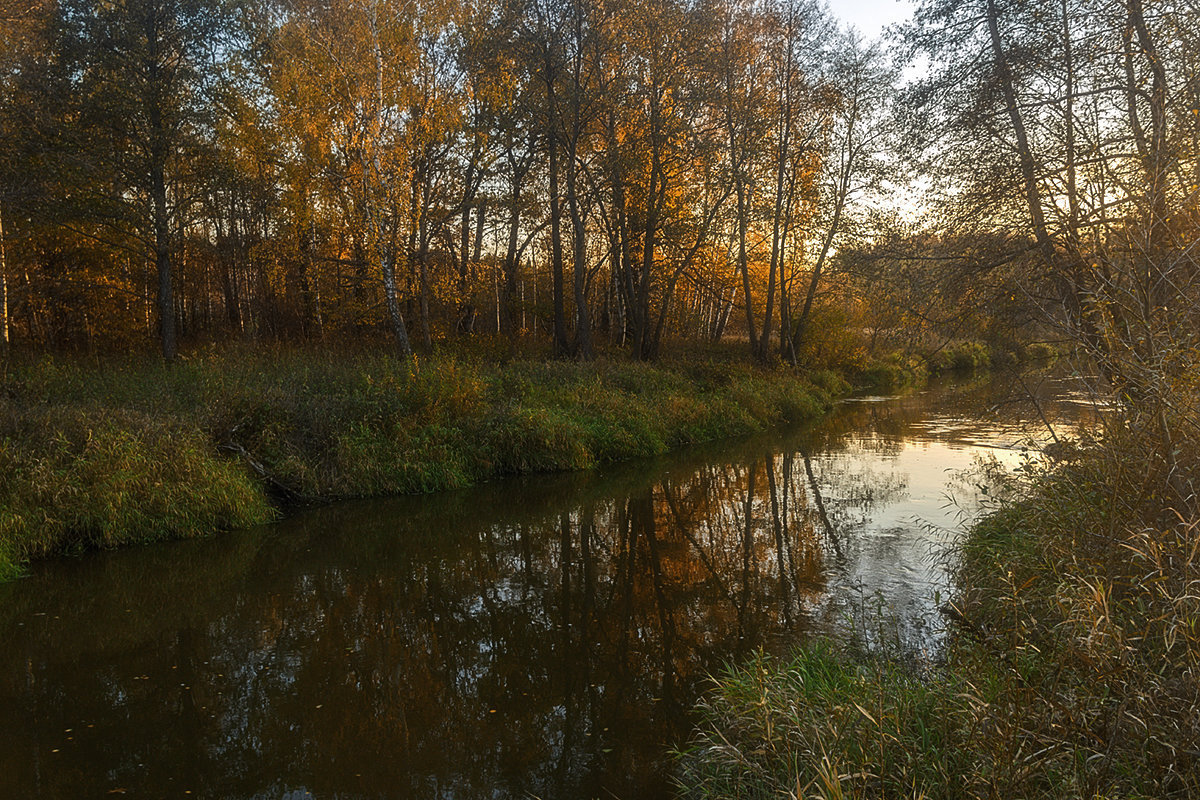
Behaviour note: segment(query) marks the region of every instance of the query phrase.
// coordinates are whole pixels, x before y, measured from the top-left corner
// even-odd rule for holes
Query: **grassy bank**
[[[1106,427],[1099,443],[1083,449],[1059,448],[1059,462],[1032,467],[993,486],[998,505],[972,530],[962,553],[957,601],[947,611],[956,631],[945,664],[923,675],[881,656],[867,657],[818,643],[786,659],[760,658],[726,672],[700,711],[700,733],[681,758],[681,781],[690,797],[1200,798],[1200,527],[1195,492],[1200,483],[1200,454],[1195,438],[1161,436],[1187,420],[1125,418]]]
[[[836,376],[820,373],[807,380],[787,371],[762,371],[737,363],[689,361],[656,366],[620,361],[592,363],[513,361],[502,366],[443,357],[410,364],[389,357],[291,353],[199,357],[168,368],[156,362],[92,363],[51,359],[7,368],[0,381],[0,575],[12,577],[24,562],[42,555],[166,538],[191,537],[268,520],[288,503],[455,488],[507,474],[587,468],[599,463],[656,454],[681,445],[756,432],[776,424],[816,417],[848,386]]]
[[[850,372],[856,384],[883,393],[923,387],[931,377],[951,375],[967,375],[994,369],[1010,369],[1022,364],[1047,363],[1058,357],[1057,349],[1043,343],[1024,344],[1012,343],[1003,346],[971,340],[954,340],[947,342],[939,342],[935,347],[917,348],[907,354],[897,351],[869,361],[858,369]]]

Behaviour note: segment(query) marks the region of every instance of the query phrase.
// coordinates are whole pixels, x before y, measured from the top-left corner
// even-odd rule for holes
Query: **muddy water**
[[[687,740],[690,709],[709,674],[757,647],[776,651],[820,634],[935,653],[941,634],[935,604],[947,588],[946,555],[975,499],[976,482],[960,475],[981,457],[1016,464],[1027,437],[1045,431],[1031,403],[1005,402],[1012,387],[1004,381],[969,388],[846,402],[821,425],[580,474],[529,477],[441,495],[346,503],[312,511],[277,525],[217,537],[39,564],[29,578],[0,587],[0,798],[173,797],[248,798],[638,798],[671,796],[669,745]],[[1042,413],[1057,421],[1077,416],[1071,399],[1043,404]]]

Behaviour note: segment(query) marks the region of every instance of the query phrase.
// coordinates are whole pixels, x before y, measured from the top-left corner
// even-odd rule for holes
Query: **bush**
[[[985,344],[975,341],[961,341],[949,343],[926,357],[929,374],[936,375],[948,372],[971,372],[989,367],[993,360],[988,348]]]
[[[883,359],[874,361],[855,376],[855,383],[866,389],[878,392],[888,393],[911,387],[923,385],[928,378],[929,373],[924,361],[915,357],[893,354]]]
[[[1025,347],[1024,355],[1026,360],[1035,362],[1048,361],[1052,360],[1058,357],[1058,352],[1054,346],[1045,342],[1034,342]]]

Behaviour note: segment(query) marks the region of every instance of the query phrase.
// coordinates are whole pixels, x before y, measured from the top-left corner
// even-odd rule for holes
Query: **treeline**
[[[709,341],[734,333],[760,358],[797,359],[796,339],[805,326],[852,199],[873,182],[894,77],[878,54],[838,27],[823,7],[809,0],[751,3],[726,0],[150,0],[32,0],[8,6],[3,28],[0,181],[0,310],[4,339],[41,346],[129,348],[157,339],[169,359],[182,339],[202,341],[239,336],[287,339],[388,335],[402,354],[446,337],[483,333],[545,338],[558,354],[589,358],[598,338],[651,359],[670,338]]]
[[[928,1],[886,47],[864,45],[811,0],[422,0],[124,0],[3,0],[0,53],[0,329],[4,340],[39,347],[129,349],[157,340],[169,358],[180,340],[391,338],[401,353],[453,337],[494,333],[586,358],[599,342],[653,359],[666,341],[742,340],[756,357],[831,366],[889,348],[938,347],[949,338],[1010,341],[1019,329],[1078,343],[1114,382],[1155,384],[1154,370],[1195,348],[1200,168],[1200,23],[1186,8],[1134,0]]]

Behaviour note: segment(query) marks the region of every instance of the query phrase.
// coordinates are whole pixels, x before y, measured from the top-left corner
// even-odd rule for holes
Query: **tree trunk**
[[[578,196],[578,167],[576,161],[576,149],[578,141],[577,129],[569,150],[570,164],[568,170],[568,201],[573,233],[573,286],[576,311],[575,352],[576,357],[583,360],[590,360],[594,357],[591,334],[591,329],[586,296],[586,227]]]
[[[150,178],[153,209],[153,223],[161,352],[166,361],[171,362],[177,357],[177,350],[170,253],[169,224],[165,170],[166,145],[161,135],[156,135],[152,144]],[[158,109],[152,105],[150,112],[151,127],[161,126],[161,115]]]
[[[1066,191],[1068,203],[1068,212],[1067,237],[1073,249],[1078,249],[1078,234],[1080,214],[1077,186],[1074,107],[1075,81],[1074,55],[1072,45],[1068,0],[1061,0],[1062,28],[1064,47],[1064,76],[1065,80],[1064,117],[1064,134],[1066,173]]]
[[[629,339],[636,339],[636,282],[632,266],[633,258],[624,188],[624,177],[620,162],[620,151],[617,137],[615,116],[610,112],[606,121],[606,141],[612,200],[612,216],[615,231],[612,243],[613,254],[611,260],[616,291],[615,295],[620,323],[619,342],[623,345]]]
[[[370,7],[369,21],[374,53],[374,103],[370,125],[370,157],[364,165],[364,198],[372,233],[374,252],[380,266],[384,286],[385,302],[396,346],[403,358],[412,357],[412,350],[399,302],[395,273],[395,258],[396,246],[394,234],[389,242],[385,242],[380,208],[374,195],[376,188],[384,189],[383,194],[387,195],[379,154],[381,131],[381,117],[384,104],[383,76],[384,62],[375,7],[373,3]]]
[[[154,254],[157,276],[157,305],[159,317],[159,335],[162,355],[167,362],[173,361],[177,354],[170,249],[166,173],[167,160],[169,156],[167,122],[164,118],[163,105],[168,101],[164,94],[163,57],[159,16],[151,9],[145,19],[145,35],[149,49],[147,61],[146,88],[148,95],[146,99],[148,147],[148,188],[151,202]]]
[[[401,310],[399,305],[394,266],[394,259],[392,253],[381,253],[380,258],[384,282],[386,302],[393,333],[398,350],[403,357],[408,358],[412,356],[412,350]]]
[[[986,19],[992,53],[1007,112],[1016,143],[1025,198],[1037,247],[1046,267],[1054,274],[1060,276],[1065,288],[1062,293],[1067,318],[1077,325],[1085,343],[1094,348],[1102,348],[1099,337],[1086,313],[1082,279],[1085,268],[1076,257],[1065,261],[1059,258],[1046,222],[1037,172],[1037,166],[1019,104],[1012,69],[999,30],[999,11],[995,0],[986,0]]]
[[[429,194],[427,184],[423,184],[422,193],[422,202],[418,225],[418,250],[417,257],[419,276],[419,304],[423,342],[426,352],[432,352],[432,342],[430,318],[430,284],[428,268],[429,235],[428,226],[428,214],[429,210],[428,199]]]
[[[779,141],[775,156],[775,193],[772,217],[772,237],[767,298],[760,359],[766,360],[770,346],[775,282],[778,271],[780,288],[780,351],[784,350],[789,332],[785,330],[787,319],[783,270],[786,233],[785,213],[790,214],[791,202],[787,170],[791,147],[792,116],[791,105],[791,39],[789,39],[785,77],[781,89],[782,99],[777,128]]]
[[[476,223],[473,254],[472,258],[473,262],[477,267],[480,262],[482,255],[482,245],[487,206],[486,199],[481,199],[477,202],[476,211]]]
[[[504,286],[501,303],[503,308],[501,319],[502,332],[509,335],[514,334],[517,328],[516,309],[515,307],[519,291],[518,278],[518,263],[517,254],[520,224],[520,212],[519,207],[521,188],[520,180],[514,178],[512,193],[512,206],[510,214],[507,246],[504,263]]]
[[[651,142],[651,165],[649,185],[646,197],[646,213],[641,270],[636,293],[636,334],[635,345],[640,359],[649,360],[653,357],[653,346],[651,325],[650,293],[660,209],[666,194],[666,179],[662,162],[661,141],[663,135],[661,122],[659,89],[655,85],[651,90],[650,100]]]
[[[747,233],[748,223],[748,207],[745,182],[740,175],[735,177],[738,207],[738,266],[742,279],[748,334],[751,352],[757,357],[759,353],[759,343],[755,328],[752,300],[752,293],[748,267]]]
[[[1056,261],[1053,243],[1047,227],[1041,202],[1035,162],[1016,95],[1014,82],[1006,51],[999,32],[999,13],[995,0],[986,0],[986,15],[991,47],[1005,101],[1006,108],[1016,141],[1025,197],[1033,225],[1036,242],[1047,265],[1052,266]]]
[[[6,355],[10,347],[10,330],[8,298],[6,253],[3,223],[2,207],[0,207],[0,356]]]
[[[803,342],[811,309],[819,284],[824,265],[839,223],[845,199],[845,191],[841,191],[834,210],[834,214],[821,246],[818,257],[813,269],[801,314],[797,323],[795,341]]]
[[[559,171],[558,138],[555,131],[549,133],[548,150],[549,183],[551,222],[551,256],[553,320],[553,346],[555,357],[561,357],[567,355],[569,351],[565,317],[564,277],[561,200],[559,189]]]

